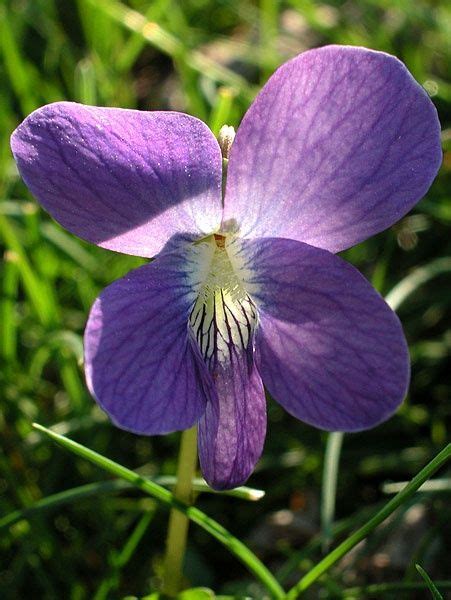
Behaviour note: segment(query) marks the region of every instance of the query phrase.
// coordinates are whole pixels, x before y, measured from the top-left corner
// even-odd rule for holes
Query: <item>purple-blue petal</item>
[[[271,395],[291,414],[308,423],[322,429],[334,431],[356,431],[372,427],[390,417],[399,406],[406,394],[409,377],[409,360],[406,342],[398,318],[381,297],[355,268],[327,251],[297,241],[273,238],[243,242],[241,253],[247,260],[248,273],[245,284],[258,308],[260,324],[256,336],[257,365],[264,383]]]
[[[254,469],[256,464],[262,453],[266,434],[266,402],[263,384],[252,357],[249,352],[243,352],[235,346],[231,351],[230,361],[224,365],[219,364],[204,378],[206,391],[209,398],[205,411],[199,422],[198,431],[199,458],[203,476],[211,487],[218,490],[230,489],[244,484]]]
[[[155,261],[131,272],[105,289],[93,305],[85,332],[85,368],[88,387],[97,401],[117,426],[135,433],[154,435],[189,428],[198,421],[205,409],[206,402],[201,373],[202,367],[196,359],[188,337],[188,318],[195,296],[190,277],[190,266],[185,254],[175,252],[157,257]]]
[[[298,240],[334,252],[347,248],[390,226],[404,215],[427,191],[441,163],[440,126],[435,108],[425,92],[399,60],[387,54],[356,47],[328,46],[303,53],[280,67],[264,87],[244,117],[232,146],[229,163],[223,229],[238,230],[241,237],[283,237]]]
[[[150,112],[112,108],[101,108],[66,102],[59,102],[42,107],[33,113],[12,133],[11,146],[23,179],[40,203],[61,225],[82,238],[106,248],[129,254],[150,257],[156,255],[171,237],[194,239],[215,231],[220,223],[222,211],[221,188],[221,154],[217,142],[205,124],[190,116],[175,112]]]

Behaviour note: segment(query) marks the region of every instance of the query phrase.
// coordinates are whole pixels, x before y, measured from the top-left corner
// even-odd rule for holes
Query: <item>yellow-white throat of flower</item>
[[[234,248],[233,238],[215,234],[201,240],[196,245],[196,250],[199,281],[197,298],[189,318],[189,326],[192,337],[196,342],[209,369],[213,371],[231,361],[236,353],[242,354],[248,350],[253,342],[253,336],[257,321],[257,310],[243,283],[245,271]]]

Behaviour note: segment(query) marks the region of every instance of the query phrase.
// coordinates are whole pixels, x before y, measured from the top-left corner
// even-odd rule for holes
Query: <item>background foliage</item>
[[[412,382],[408,399],[395,417],[371,432],[345,436],[337,492],[338,538],[363,521],[391,490],[384,483],[409,479],[447,442],[450,424],[449,373],[451,283],[449,278],[451,243],[450,235],[451,107],[451,7],[445,0],[252,1],[248,0],[133,0],[121,5],[114,0],[3,0],[0,4],[0,244],[3,257],[0,280],[0,431],[0,597],[6,600],[24,598],[85,600],[145,595],[158,587],[168,511],[138,492],[105,486],[85,488],[57,508],[36,510],[9,527],[1,517],[17,509],[25,509],[54,493],[106,479],[102,471],[54,446],[30,427],[35,420],[71,437],[121,463],[152,476],[174,473],[178,434],[148,439],[116,430],[97,409],[86,390],[81,367],[83,330],[90,304],[103,287],[143,261],[92,247],[65,232],[38,208],[17,175],[8,144],[9,135],[22,118],[42,104],[65,99],[95,104],[157,110],[182,110],[206,120],[216,133],[224,122],[237,126],[257,89],[281,62],[308,48],[329,43],[363,45],[398,55],[426,89],[437,106],[443,128],[444,164],[432,189],[416,209],[396,226],[344,254],[385,294],[408,275],[426,280],[398,309],[411,349]],[[317,536],[325,435],[296,421],[269,399],[269,430],[264,456],[249,483],[268,492],[257,504],[222,495],[201,495],[197,504],[248,543],[284,583],[294,582],[322,555]],[[441,489],[422,492],[331,571],[313,591],[311,598],[392,598],[401,594],[380,588],[354,589],[375,582],[421,582],[414,563],[420,562],[433,579],[451,579],[451,482],[441,473]],[[263,598],[263,593],[234,558],[204,532],[192,526],[187,557],[187,584],[210,586],[219,592]],[[428,592],[410,590],[406,598],[427,598]]]

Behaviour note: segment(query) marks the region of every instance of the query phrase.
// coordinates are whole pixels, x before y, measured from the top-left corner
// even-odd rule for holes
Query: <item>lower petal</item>
[[[199,424],[199,452],[202,471],[207,482],[215,489],[229,489],[244,483],[251,473],[262,451],[266,432],[266,417],[265,396],[262,382],[254,363],[254,337],[257,315],[255,307],[242,285],[231,261],[226,240],[219,236],[215,236],[196,245],[199,272],[205,274],[189,318],[189,328],[192,347],[203,373],[204,388],[208,401],[205,412]]]
[[[205,385],[209,398],[206,409],[199,423],[199,455],[203,475],[211,487],[218,490],[230,489],[241,485],[248,479],[262,453],[266,432],[266,401],[262,382],[252,358],[233,349],[230,361],[225,365],[219,364],[205,381]]]
[[[248,268],[245,284],[259,310],[259,327],[256,337],[257,364],[264,383],[271,395],[289,412],[305,422],[326,430],[356,431],[372,427],[390,417],[402,401],[406,393],[409,376],[408,350],[399,320],[382,298],[355,268],[328,252],[296,241],[283,239],[265,239],[253,242],[243,242],[240,253],[247,260]]]
[[[200,367],[192,350],[188,334],[188,318],[195,296],[190,280],[190,264],[182,254],[175,253],[160,256],[152,263],[135,270],[106,288],[93,305],[85,332],[85,365],[88,387],[97,401],[117,426],[135,433],[146,434],[160,434],[188,428],[198,421],[205,409],[206,400],[199,371]]]

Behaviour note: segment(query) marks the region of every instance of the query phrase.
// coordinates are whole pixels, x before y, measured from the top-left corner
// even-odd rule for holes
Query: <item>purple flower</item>
[[[432,102],[399,60],[386,54],[355,47],[330,46],[306,52],[278,68],[245,115],[231,149],[224,201],[221,194],[222,160],[219,145],[204,123],[185,114],[90,107],[64,102],[48,105],[31,114],[12,136],[12,149],[24,180],[45,209],[68,230],[104,248],[156,259],[106,288],[92,307],[84,338],[87,386],[117,426],[141,434],[162,434],[198,425],[200,461],[205,479],[216,489],[231,488],[247,480],[262,452],[266,429],[265,388],[288,412],[303,421],[326,430],[357,431],[371,427],[390,417],[404,398],[409,378],[408,351],[399,321],[380,296],[355,268],[333,255],[386,228],[403,216],[427,191],[441,163],[439,124]]]

